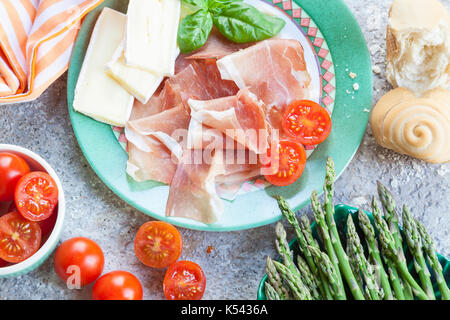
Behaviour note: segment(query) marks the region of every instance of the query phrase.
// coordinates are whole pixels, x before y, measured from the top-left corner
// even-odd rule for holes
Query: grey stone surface
[[[104,272],[120,269],[129,271],[137,275],[145,288],[144,299],[163,299],[162,286],[164,271],[147,268],[136,259],[133,250],[133,238],[139,226],[150,219],[127,204],[111,192],[98,178],[85,160],[74,136],[68,115],[66,97],[66,75],[64,75],[36,101],[23,104],[0,106],[0,142],[20,145],[36,152],[47,159],[61,177],[67,199],[67,218],[61,240],[77,236],[86,236],[98,242],[104,251],[106,260]],[[391,188],[399,204],[408,203],[414,215],[423,221],[437,243],[438,250],[450,257],[450,165],[432,165],[395,153],[377,146],[369,127],[360,148],[353,160],[337,182],[337,202],[368,208],[369,196],[376,193],[375,181],[380,180]],[[267,255],[276,257],[274,245],[274,224],[255,229],[237,232],[212,233],[180,229],[184,239],[184,249],[181,258],[195,261],[202,266],[208,278],[205,299],[255,299],[259,282],[264,273],[264,262]],[[12,279],[0,279],[0,299],[90,299],[91,286],[78,290],[68,290],[53,271],[53,254],[41,267],[27,275]],[[366,1],[360,0],[345,0],[361,25],[367,41],[375,68],[374,77],[374,102],[390,88],[384,77],[385,46],[384,41],[389,0]],[[312,209],[308,206],[300,212],[310,214]],[[450,8],[450,0],[445,0],[445,4]],[[207,254],[208,245],[214,249]],[[294,236],[289,228],[289,239]]]

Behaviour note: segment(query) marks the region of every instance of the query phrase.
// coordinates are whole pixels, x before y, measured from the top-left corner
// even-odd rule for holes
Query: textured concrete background
[[[49,161],[61,178],[67,198],[67,218],[61,240],[77,236],[86,236],[98,242],[104,251],[106,260],[104,272],[120,269],[130,271],[139,277],[145,289],[144,299],[163,299],[162,288],[163,271],[144,267],[135,257],[132,242],[137,229],[149,218],[128,205],[109,190],[97,177],[83,157],[73,134],[67,110],[66,95],[66,74],[36,101],[24,104],[0,106],[0,142],[20,145],[36,152]],[[450,257],[450,165],[432,165],[400,155],[377,146],[369,127],[360,148],[355,157],[338,181],[336,187],[336,201],[366,208],[372,194],[376,193],[376,180],[380,180],[391,188],[399,204],[407,202],[414,215],[424,222],[437,243],[438,251]],[[254,299],[260,279],[264,273],[265,256],[275,257],[274,238],[274,224],[267,226],[241,232],[211,233],[181,229],[184,240],[184,248],[181,258],[195,261],[201,265],[208,277],[205,299]],[[375,68],[374,77],[374,101],[378,100],[390,87],[384,79],[385,59],[385,28],[390,0],[345,0],[361,25],[367,41]],[[53,254],[41,267],[27,275],[12,279],[0,279],[0,299],[90,299],[91,286],[80,290],[68,290],[53,271]],[[300,212],[310,214],[312,209],[308,206]],[[207,253],[207,246],[213,246],[212,253]],[[450,8],[450,0],[444,0],[445,5]],[[289,238],[293,238],[293,232],[289,229]]]

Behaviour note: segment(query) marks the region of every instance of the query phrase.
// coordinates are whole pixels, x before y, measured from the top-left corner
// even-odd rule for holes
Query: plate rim
[[[103,183],[121,199],[133,207],[145,214],[153,218],[171,223],[178,226],[194,230],[209,231],[232,231],[250,229],[266,225],[280,220],[281,214],[259,221],[242,225],[225,226],[220,224],[202,224],[196,221],[163,216],[152,212],[145,208],[135,201],[123,195],[112,183],[108,177],[105,177],[90,157],[85,144],[80,142],[80,134],[77,129],[77,124],[74,116],[75,112],[72,107],[73,97],[73,92],[75,88],[76,82],[73,75],[74,69],[72,65],[76,52],[79,48],[78,43],[79,38],[77,37],[70,63],[68,76],[67,95],[70,120],[79,146],[84,156],[91,167]],[[345,23],[358,34],[352,35],[359,40],[358,46],[362,46],[365,56],[365,63],[364,80],[368,82],[367,87],[371,89],[364,93],[364,97],[368,100],[372,101],[373,89],[373,85],[370,56],[367,45],[361,30],[354,16],[342,0],[335,0],[331,6],[343,11],[351,19]],[[334,54],[332,48],[336,46],[335,40],[330,41],[326,31],[327,28],[321,27],[321,20],[315,16],[321,12],[317,6],[320,2],[322,6],[326,3],[330,4],[325,0],[292,0],[306,12],[316,24],[327,41],[335,65],[342,58],[336,59]],[[358,143],[354,146],[352,151],[337,171],[337,177],[339,177],[349,164],[358,150],[364,136],[368,123],[368,114],[361,128],[361,133],[358,137]],[[92,12],[85,18],[92,20],[92,16],[100,11],[103,7],[108,6],[113,0],[107,0],[93,12]],[[294,210],[298,210],[310,202],[308,198],[298,204],[293,206]],[[336,79],[336,99],[339,93],[338,90],[340,81]],[[91,21],[88,28],[92,29],[94,23]],[[281,4],[281,0],[274,0],[275,3]],[[112,138],[115,138],[110,129]],[[335,72],[338,73],[337,67]],[[118,148],[122,148],[117,144]]]

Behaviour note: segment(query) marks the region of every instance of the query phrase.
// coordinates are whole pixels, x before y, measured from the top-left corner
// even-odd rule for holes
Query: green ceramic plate
[[[357,221],[357,209],[349,206],[340,204],[335,206],[335,218],[337,226],[346,224],[348,214],[351,214],[353,218]],[[441,255],[437,254],[440,262],[443,268],[443,271],[446,282],[450,285],[450,260]],[[264,290],[264,286],[267,279],[267,275],[265,275],[261,281],[258,288],[257,297],[258,300],[266,300],[266,298]],[[413,260],[409,252],[406,247],[404,249],[407,261],[408,261],[408,268],[415,277]],[[432,276],[433,287],[437,298],[440,299],[440,293],[437,284],[433,275],[432,269],[429,270]],[[291,249],[298,253],[298,248],[296,239],[289,243]],[[317,234],[315,221],[311,226],[314,238],[319,239]],[[366,211],[372,223],[374,218],[372,214]],[[293,255],[296,256],[297,254]]]
[[[193,229],[212,231],[226,231],[252,228],[275,222],[281,218],[276,202],[271,196],[278,194],[283,195],[294,209],[298,209],[306,205],[313,189],[320,190],[324,180],[324,170],[327,156],[331,156],[335,161],[337,174],[341,173],[349,163],[359,146],[367,125],[372,98],[372,76],[370,56],[362,33],[352,14],[341,0],[299,0],[289,1],[273,0],[274,4],[289,15],[299,25],[314,48],[323,75],[322,88],[328,94],[322,99],[323,104],[334,104],[334,111],[332,116],[333,128],[331,135],[310,157],[301,180],[288,187],[279,188],[273,187],[239,196],[232,202],[225,202],[225,213],[221,221],[215,224],[207,225],[191,220],[165,217],[164,213],[168,192],[168,187],[155,182],[137,183],[127,176],[125,171],[127,155],[117,141],[110,127],[89,118],[74,111],[72,107],[75,87],[94,24],[102,8],[106,6],[125,12],[128,1],[114,0],[106,0],[103,4],[87,16],[80,30],[71,59],[68,78],[68,103],[70,116],[75,134],[81,149],[89,163],[97,174],[109,188],[125,201],[139,210],[157,219],[167,221],[176,225]],[[349,76],[350,71],[358,76],[354,79]],[[359,84],[359,90],[354,90],[354,83]]]

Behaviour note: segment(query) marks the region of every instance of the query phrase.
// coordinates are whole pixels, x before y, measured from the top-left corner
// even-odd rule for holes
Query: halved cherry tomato
[[[8,153],[0,153],[0,201],[14,201],[14,196],[15,188],[17,183],[22,176],[30,172],[30,168],[24,159],[14,154]]]
[[[287,135],[304,145],[316,145],[326,140],[330,133],[332,125],[330,116],[326,109],[317,103],[309,100],[299,100],[301,101],[296,101],[290,104],[284,115],[282,122],[282,127]]]
[[[41,221],[46,219],[51,215],[52,215],[58,202],[58,191],[56,183],[51,176],[44,172],[35,171],[25,175],[18,181],[15,192],[15,200],[16,206],[20,214],[25,218],[32,221]]]
[[[39,224],[25,219],[19,214],[16,212],[12,212],[0,217],[0,258],[8,262],[15,263],[23,261],[31,256],[39,249],[41,242],[41,230]]]
[[[0,268],[5,267],[9,265],[11,264],[9,263],[8,262],[1,259],[0,260]]]
[[[55,211],[55,213],[53,214],[48,218],[44,220],[38,222],[41,228],[43,241],[44,243],[44,239],[46,240],[53,230],[57,220],[58,214],[57,213],[58,209],[56,206]]]
[[[131,273],[124,271],[113,271],[102,276],[97,280],[93,288],[92,295],[92,300],[142,300],[143,296],[143,289],[139,280]]]
[[[62,280],[65,281],[74,274],[74,270],[68,268],[75,266],[79,268],[80,286],[84,286],[95,281],[102,273],[104,265],[104,256],[100,247],[97,243],[90,239],[82,237],[77,237],[64,241],[58,248],[55,253],[54,266],[55,271]]]
[[[181,253],[183,245],[183,241],[180,233],[173,225],[160,221],[150,221],[141,226],[136,235],[134,243],[134,248],[137,258],[145,265],[155,268],[164,268],[174,263],[179,257]]]
[[[14,201],[12,201],[9,206],[8,212],[17,211],[15,212],[19,211],[17,209]]]
[[[280,141],[278,144],[278,153],[272,153],[270,149],[268,150],[267,155],[269,159],[268,163],[263,166],[266,168],[273,169],[271,173],[264,175],[267,181],[272,184],[278,186],[286,186],[295,182],[302,174],[306,164],[306,152],[303,146],[298,143],[291,141]]]
[[[171,300],[200,300],[203,296],[206,285],[206,278],[204,273],[200,266],[193,262],[189,261],[178,261],[169,267],[165,275],[163,283],[163,289],[166,299]]]

